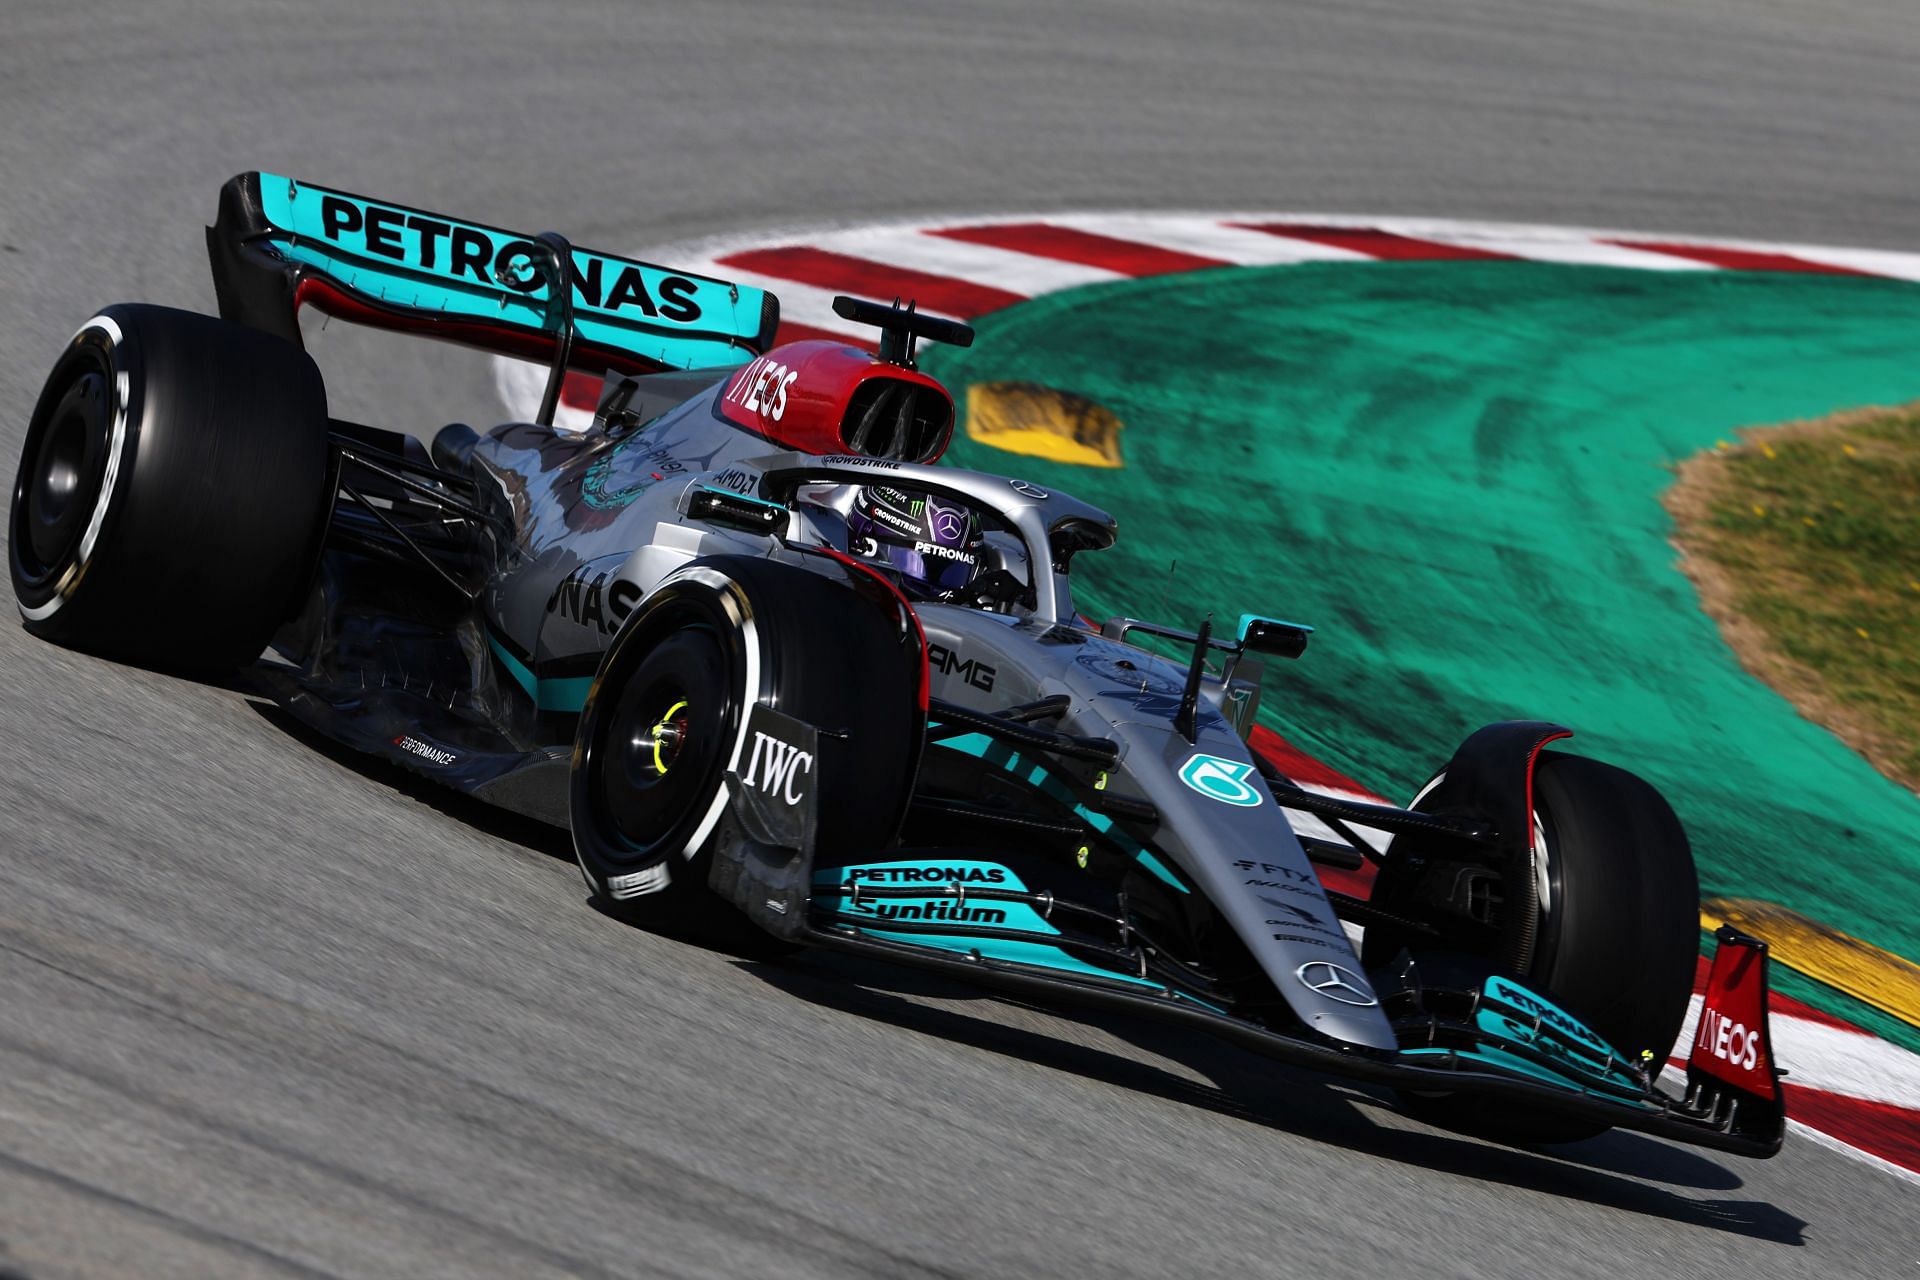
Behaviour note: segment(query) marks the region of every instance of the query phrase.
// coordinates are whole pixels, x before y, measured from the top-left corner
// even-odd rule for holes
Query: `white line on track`
[[[838,317],[832,310],[832,299],[839,290],[818,288],[724,265],[711,258],[672,263],[680,269],[708,275],[742,285],[765,290],[779,297],[781,320],[846,335],[853,341],[870,341],[871,330]],[[948,315],[923,306],[920,310],[933,314]]]
[[[1075,263],[1063,262],[1005,249],[941,237],[916,228],[886,227],[833,232],[813,238],[809,243],[829,250],[888,264],[912,264],[917,269],[1030,296],[1063,289],[1124,279],[1120,273]]]
[[[1779,1065],[1789,1071],[1790,1082],[1829,1092],[1920,1112],[1920,1057],[1864,1031],[1833,1026],[1774,1011],[1768,1021]],[[1676,1043],[1675,1055],[1684,1060],[1697,1026],[1703,998],[1697,994],[1691,998],[1687,1015]]]
[[[896,265],[912,268],[923,262],[913,251],[924,241],[939,243],[945,238],[920,234],[928,229],[1034,222],[1048,223],[1249,265],[1279,265],[1307,261],[1370,261],[1361,252],[1244,229],[1239,223],[1289,223],[1360,230],[1379,230],[1409,237],[1509,253],[1523,259],[1663,270],[1715,270],[1711,265],[1616,245],[1610,242],[1656,243],[1784,255],[1901,279],[1920,280],[1920,253],[1849,247],[1704,237],[1686,233],[1472,220],[1291,211],[1118,211],[1111,212],[1017,213],[866,223],[851,221],[802,224],[686,241],[642,251],[636,256],[690,270],[706,268],[729,280],[727,269],[711,266],[714,259],[748,249],[807,244],[825,245],[830,237],[848,236],[867,243],[892,242],[906,250]]]
[[[1788,1127],[1793,1136],[1805,1138],[1910,1184],[1920,1188],[1920,1174],[1850,1144],[1809,1124],[1794,1120],[1789,1116]]]
[[[1046,218],[1049,223],[1216,259],[1240,266],[1290,265],[1314,261],[1365,262],[1372,259],[1356,251],[1299,239],[1290,239],[1230,224],[1234,220],[1208,216],[1119,214],[1115,215],[1069,215]],[[1275,220],[1278,215],[1259,215],[1251,220]]]

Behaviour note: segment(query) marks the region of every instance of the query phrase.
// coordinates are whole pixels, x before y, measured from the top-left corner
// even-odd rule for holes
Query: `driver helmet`
[[[889,564],[909,587],[934,598],[950,598],[965,589],[980,569],[984,540],[978,516],[959,502],[884,486],[863,486],[856,494],[847,519],[851,553]]]

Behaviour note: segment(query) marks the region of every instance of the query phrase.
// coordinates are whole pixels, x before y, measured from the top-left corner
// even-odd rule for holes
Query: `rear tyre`
[[[1571,1012],[1611,1044],[1629,1054],[1651,1053],[1656,1071],[1677,1039],[1691,992],[1698,946],[1698,883],[1686,833],[1668,804],[1650,784],[1625,770],[1583,757],[1545,751],[1536,765],[1534,854],[1539,903],[1537,943],[1529,968],[1515,977]],[[1508,1142],[1547,1143],[1578,1141],[1601,1133],[1608,1126],[1542,1109],[1478,1098],[1423,1094],[1406,1096],[1409,1110],[1436,1124]],[[1435,956],[1431,967],[1458,976],[1462,957]],[[1481,977],[1495,969],[1490,956],[1474,962]],[[1369,965],[1389,958],[1369,950]]]
[[[148,665],[202,671],[230,669],[257,657],[306,585],[327,514],[327,407],[321,375],[307,354],[279,338],[203,315],[155,306],[126,304],[107,308],[84,324],[55,364],[30,418],[10,510],[10,573],[26,628],[57,642]]]
[[[830,579],[780,561],[717,556],[679,571],[638,606],[610,647],[582,710],[572,770],[570,813],[577,859],[598,906],[651,929],[730,944],[773,941],[707,888],[713,847],[728,798],[726,772],[744,735],[748,707],[758,700],[821,729],[817,748],[818,848],[857,853],[882,849],[898,835],[925,725],[916,698],[919,653],[885,614]]]

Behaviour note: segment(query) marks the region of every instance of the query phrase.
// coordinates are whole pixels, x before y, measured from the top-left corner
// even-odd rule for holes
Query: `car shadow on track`
[[[1061,1011],[976,988],[935,974],[824,952],[808,952],[779,963],[744,963],[742,968],[786,994],[820,1006],[1049,1068],[1379,1158],[1780,1244],[1803,1245],[1806,1222],[1766,1201],[1685,1197],[1655,1184],[1728,1192],[1744,1185],[1737,1173],[1717,1158],[1643,1135],[1618,1131],[1555,1150],[1508,1147],[1427,1127],[1395,1113],[1390,1094],[1272,1061],[1225,1042],[1110,1011]],[[956,1004],[982,999],[1068,1017],[1211,1080],[1209,1087],[1144,1060],[961,1011]]]
[[[1618,1132],[1550,1151],[1508,1147],[1427,1127],[1395,1114],[1389,1093],[1277,1063],[1220,1040],[1099,1009],[1060,1011],[912,968],[822,951],[804,951],[776,961],[712,939],[674,937],[677,942],[733,956],[742,969],[789,996],[827,1008],[1020,1060],[1383,1159],[1785,1245],[1804,1245],[1804,1221],[1765,1201],[1688,1198],[1650,1183],[1726,1192],[1744,1185],[1734,1169],[1690,1149],[1632,1133]],[[509,844],[571,864],[571,840],[558,828],[496,808],[332,741],[270,702],[249,696],[249,706],[272,725],[337,763]],[[1138,1058],[963,1012],[956,1005],[986,1000],[1087,1025],[1212,1081],[1206,1086]]]

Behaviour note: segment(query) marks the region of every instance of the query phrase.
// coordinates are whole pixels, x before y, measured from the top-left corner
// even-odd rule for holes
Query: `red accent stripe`
[[[1036,222],[933,229],[926,234],[1052,259],[1101,268],[1134,278],[1229,266],[1228,262],[1063,226]]]
[[[1920,1112],[1881,1102],[1849,1097],[1799,1085],[1784,1081],[1787,1115],[1861,1150],[1913,1172],[1920,1173]]]
[[[1313,868],[1325,889],[1364,900],[1370,898],[1378,872],[1376,865],[1370,861],[1353,870],[1317,864]]]
[[[807,340],[825,340],[857,348],[872,354],[877,343],[865,338],[853,338],[843,334],[788,321],[782,321],[778,329],[775,340],[775,346]]]
[[[1543,736],[1533,745],[1526,764],[1526,774],[1525,795],[1527,820],[1531,823],[1536,812],[1534,804],[1535,776],[1538,759],[1545,746],[1551,742],[1572,737],[1572,730],[1561,729]],[[1531,850],[1531,827],[1529,833]]]
[[[1246,223],[1233,225],[1283,238],[1303,240],[1352,251],[1380,260],[1457,260],[1510,261],[1517,260],[1513,255],[1402,235],[1377,228],[1328,226],[1292,223]]]
[[[1249,736],[1249,745],[1278,771],[1300,785],[1321,786],[1350,792],[1380,803],[1388,803],[1368,788],[1328,765],[1310,756],[1272,730],[1256,724]]]
[[[1307,754],[1270,729],[1256,724],[1249,736],[1249,746],[1275,769],[1298,784],[1324,787],[1352,793],[1382,803],[1387,803],[1359,783]],[[1326,889],[1363,899],[1370,897],[1378,869],[1370,860],[1354,871],[1316,864],[1314,869]]]
[[[719,259],[720,264],[802,284],[890,300],[895,297],[916,302],[923,308],[966,319],[1026,300],[1024,295],[945,276],[900,267],[808,246],[792,246],[741,252]]]
[[[1605,242],[1631,249],[1663,254],[1731,270],[1810,273],[1855,276],[1870,276],[1874,273],[1809,260],[1781,253],[1663,242],[1615,240]]]

